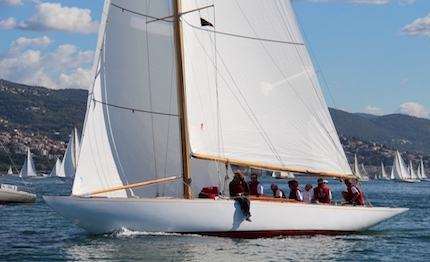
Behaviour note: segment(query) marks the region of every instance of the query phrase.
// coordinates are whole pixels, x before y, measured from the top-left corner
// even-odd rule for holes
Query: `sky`
[[[352,113],[367,113],[377,115],[400,113],[423,118],[430,118],[430,0],[293,0],[293,6],[318,77],[328,106]],[[0,0],[0,78],[19,83],[57,89],[74,88],[89,89],[94,53],[103,5],[103,0],[54,0],[49,2],[40,0]]]

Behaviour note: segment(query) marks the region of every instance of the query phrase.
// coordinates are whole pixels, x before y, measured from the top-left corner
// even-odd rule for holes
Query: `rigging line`
[[[206,33],[211,43],[214,44],[210,45],[211,49],[211,52],[214,56],[214,65],[213,70],[215,86],[216,100],[216,120],[217,126],[216,124],[217,131],[215,135],[219,134],[216,139],[217,143],[216,147],[218,150],[217,154],[220,155],[225,156],[225,150],[223,138],[222,134],[222,128],[220,112],[219,97],[217,66],[217,61],[218,61],[216,53],[217,48],[216,45],[217,41],[216,40],[217,35],[214,33],[214,40],[212,39],[212,35],[209,30],[201,30]],[[219,187],[223,193],[226,188],[226,182],[228,178],[228,167],[225,171],[224,178],[223,180],[222,178],[221,171],[218,164],[215,164],[218,176]],[[216,20],[215,8],[213,8],[213,14],[214,20],[212,21],[215,26],[212,26],[215,28],[217,24],[215,18]],[[198,9],[199,18],[201,16],[201,9]],[[195,34],[197,39],[198,39],[196,30],[193,30],[194,34]],[[209,79],[207,77],[208,85],[210,87]],[[220,163],[217,159],[215,162]],[[223,184],[222,180],[225,182]],[[213,5],[210,7],[214,7]],[[212,99],[212,97],[209,98]],[[210,136],[212,135],[208,134]]]
[[[319,64],[319,62],[314,52],[309,40],[303,27],[298,16],[296,14],[297,21],[305,38],[307,43],[307,47],[309,47],[309,49],[316,64],[318,69],[317,73],[319,72],[323,80],[324,84],[324,85],[327,89],[329,93],[331,101],[333,102],[335,108],[337,109],[337,106],[335,102],[329,86],[327,82],[324,74]]]
[[[91,100],[97,103],[111,107],[127,110],[134,112],[140,112],[144,113],[160,115],[169,116],[173,116],[178,117],[178,114],[167,113],[157,112],[146,110],[139,109],[128,107],[111,104],[106,102],[97,100],[94,98],[91,99]]]
[[[300,45],[304,46],[306,44],[302,43],[299,43],[287,41],[284,41],[272,39],[261,38],[249,36],[234,34],[225,32],[217,31],[212,31],[216,34],[224,35],[234,37],[240,38],[253,40],[260,41],[275,43],[287,44],[294,45]],[[193,25],[189,23],[185,20],[182,20],[186,23],[191,27],[197,30],[207,30]]]
[[[216,111],[215,116],[216,114],[217,126],[216,124],[217,130],[217,134],[222,134],[222,129],[221,120],[219,112],[220,112],[219,108],[219,102],[218,83],[217,70],[216,41],[216,34],[215,36],[215,40],[211,39],[211,35],[209,30],[201,30],[207,35],[210,40],[211,45],[210,46],[212,51],[211,52],[212,56],[205,51],[206,55],[210,61],[215,61],[211,64],[213,64],[213,72],[215,83],[215,91]],[[213,147],[219,149],[217,154],[221,155],[225,155],[222,137],[218,136],[217,138],[218,145]],[[195,36],[201,46],[205,46],[200,41],[196,31],[193,30]],[[207,86],[210,87],[210,80],[208,76],[207,81]],[[206,111],[202,111],[205,119],[207,119],[205,112]],[[197,93],[201,98],[199,90],[201,89],[197,89]],[[207,133],[209,137],[212,137],[211,133]],[[197,76],[199,73],[194,73],[193,76]],[[211,110],[211,115],[214,115],[213,110]],[[212,95],[208,98],[212,101]],[[199,16],[200,14],[200,10],[198,10]],[[182,19],[181,20],[183,22],[187,22]],[[205,64],[207,72],[207,68],[207,64]],[[211,145],[212,143],[212,139],[210,139]],[[194,68],[192,68],[193,72],[194,72]],[[220,149],[223,152],[219,152]],[[188,46],[185,47],[188,49]]]
[[[339,163],[342,163],[340,157],[345,154],[344,151],[340,152],[341,148],[343,151],[343,147],[338,148],[335,145],[335,149],[337,150],[337,152],[336,156]],[[332,135],[329,130],[324,129],[329,137],[333,144],[336,145],[336,141],[334,140],[333,136],[338,137],[338,133]],[[316,86],[314,82],[313,82],[308,70],[306,70],[306,74],[307,74],[314,89],[315,91],[317,86],[319,86],[318,81]],[[301,61],[304,66],[304,62],[303,58],[297,48],[297,46],[295,46],[297,54],[298,54],[300,59]],[[296,18],[297,23],[301,26],[297,16],[293,7],[292,9]],[[326,105],[325,104],[323,97],[318,97],[322,105]],[[312,112],[306,104],[304,103],[307,109],[308,107],[309,112]],[[332,121],[331,122],[335,132],[336,130]],[[321,124],[321,120],[317,122]],[[328,114],[330,114],[328,111],[328,107],[327,110]],[[315,119],[319,120],[319,117]],[[285,20],[283,20],[284,22],[285,24]],[[304,48],[306,49],[306,45]],[[340,142],[339,137],[338,140]],[[343,165],[341,165],[342,167],[343,169]],[[279,7],[278,10],[280,10]]]
[[[141,16],[148,18],[155,19],[153,20],[158,20],[167,22],[171,22],[172,21],[167,21],[160,19],[157,17],[148,15],[131,10],[120,6],[116,4],[111,3],[111,5],[117,8],[123,10],[121,11],[126,11],[130,13],[132,13],[136,15]]]
[[[152,87],[151,62],[151,54],[149,40],[148,23],[144,23],[145,28],[144,32],[145,36],[145,49],[147,57],[146,61],[147,69],[146,69],[148,77],[147,82],[148,80],[148,87],[149,107],[152,111],[153,107],[152,94]],[[152,144],[152,149],[153,153],[152,160],[154,167],[154,174],[156,179],[158,179],[158,170],[157,157],[155,157],[156,147],[155,143],[156,139],[155,140],[154,119],[153,114],[150,114],[150,118],[151,126],[150,124],[152,140],[151,138]],[[159,194],[159,184],[155,185],[156,189],[156,195],[158,198]],[[145,7],[148,12],[149,12],[150,6],[149,2],[148,2]],[[132,12],[134,11],[126,10]]]
[[[248,111],[244,110],[251,120],[260,132],[262,135],[262,137],[266,142],[269,147],[276,157],[280,162],[280,163],[284,163],[283,162],[279,155],[276,151],[274,146],[270,141],[270,139],[265,135],[264,129],[261,125],[256,118],[254,119],[249,116],[251,116]],[[245,100],[243,95],[240,91],[233,77],[229,74],[231,80],[233,81],[243,100]],[[196,29],[203,30],[188,23],[187,21],[183,20],[183,22],[184,22],[192,28]],[[234,94],[233,90],[227,85],[232,92],[232,93],[238,102],[239,101],[238,97]],[[249,108],[252,113],[252,108],[248,105],[248,110]],[[211,57],[205,51],[205,53],[209,58]],[[244,109],[246,108],[243,105],[239,103],[242,107]],[[217,43],[213,43],[214,47]],[[226,82],[225,78],[221,78]],[[216,66],[212,60],[208,60],[211,61]],[[227,68],[224,63],[222,64]],[[215,47],[215,51],[217,52],[217,50]],[[222,58],[221,60],[220,58],[221,62],[223,62]],[[202,43],[198,42],[202,45],[203,47]],[[214,69],[218,72],[216,68]],[[205,30],[208,31],[210,30]],[[216,62],[218,61],[217,59]],[[256,121],[257,123],[254,122]]]
[[[275,146],[274,145],[265,131],[264,133],[264,128],[260,123],[257,118],[255,118],[261,131],[262,135],[265,139],[274,154],[278,160],[282,165],[284,165],[284,161],[283,163],[281,156],[278,153]],[[279,68],[274,60],[262,42],[263,41],[259,41],[259,42],[269,56],[273,62],[277,67],[281,74],[286,78],[282,72]],[[253,31],[256,36],[257,34],[249,21],[247,17],[243,11],[239,4],[237,4],[238,7],[248,23],[250,27]],[[249,110],[250,108],[252,113],[252,106],[251,108],[248,104]],[[244,96],[241,93],[242,97]],[[253,113],[254,117],[256,116]],[[238,2],[236,1],[235,1],[236,3]]]

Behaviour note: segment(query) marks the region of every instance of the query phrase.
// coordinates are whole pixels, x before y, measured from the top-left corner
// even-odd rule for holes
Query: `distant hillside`
[[[430,154],[430,119],[419,118],[401,114],[394,114],[382,116],[377,116],[369,117],[369,115],[365,115],[366,117],[360,115],[348,113],[343,111],[330,108],[329,110],[332,117],[338,133],[362,139],[362,140],[385,145],[389,147],[412,152],[419,154]]]
[[[31,145],[32,153],[36,156],[35,160],[37,169],[42,170],[49,170],[55,164],[55,157],[64,153],[64,147],[74,126],[81,132],[85,115],[88,92],[84,90],[71,89],[67,90],[53,90],[37,86],[28,86],[0,79],[0,133],[6,134],[0,137],[5,145],[6,149],[0,148],[0,170],[7,170],[11,162],[9,158],[11,153],[14,162],[21,165],[25,156],[25,146]],[[355,153],[365,165],[378,166],[382,160],[387,166],[392,163],[393,150],[400,150],[410,159],[417,161],[424,156],[426,164],[430,163],[430,120],[399,114],[380,116],[358,113],[354,114],[335,109],[329,108],[331,114],[347,156],[350,161]]]
[[[29,86],[15,83],[0,79],[0,117],[3,123],[0,127],[0,131],[12,131],[17,128],[20,132],[36,133],[46,136],[52,139],[67,141],[70,133],[75,126],[81,131],[85,114],[88,91],[75,89],[59,90],[53,90],[37,86]]]

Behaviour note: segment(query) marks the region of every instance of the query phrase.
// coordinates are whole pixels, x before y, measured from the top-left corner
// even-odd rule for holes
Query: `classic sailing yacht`
[[[385,167],[382,161],[381,164],[381,170],[379,179],[391,180],[390,179],[390,178],[386,172],[385,169]]]
[[[254,0],[224,1],[136,1],[112,0],[105,3],[95,58],[94,73],[95,80],[89,96],[78,163],[71,196],[44,196],[45,201],[58,213],[75,224],[95,234],[119,231],[123,229],[151,232],[171,232],[245,238],[298,234],[333,234],[363,231],[409,209],[365,206],[349,206],[295,203],[287,200],[271,201],[256,198],[251,201],[252,222],[247,221],[238,204],[228,197],[228,183],[232,178],[230,164],[327,177],[354,178],[338,137],[297,24],[290,1],[260,1]],[[208,186],[217,186],[221,194],[214,199],[197,199],[199,191]]]
[[[30,149],[28,146],[27,151],[27,158],[26,158],[22,167],[19,174],[19,177],[35,177],[37,176],[35,166],[33,159],[31,155]]]
[[[417,174],[420,180],[426,182],[430,182],[430,179],[428,178],[426,173],[424,164],[422,158],[419,165],[419,166],[417,170]]]
[[[66,151],[65,153],[59,169],[56,176],[62,178],[70,178],[72,179],[75,175],[77,163],[77,160],[79,156],[80,148],[80,140],[78,134],[76,126],[73,130],[68,142]]]
[[[57,157],[56,162],[49,176],[50,177],[54,177],[58,176],[61,166],[62,163],[60,159],[58,158]]]
[[[420,181],[416,179],[412,179],[408,169],[399,152],[400,151],[396,151],[394,158],[393,166],[392,168],[391,175],[391,179],[396,182],[404,182],[413,183],[418,182]]]
[[[416,182],[420,182],[420,181],[419,177],[415,171],[411,160],[410,159],[408,167],[409,173],[411,179],[416,180]]]
[[[356,154],[354,154],[354,175],[358,177],[360,181],[369,181],[369,178],[367,174],[366,175],[361,172],[360,170],[360,166],[358,162]],[[365,172],[364,166],[362,164],[361,167],[364,172]]]

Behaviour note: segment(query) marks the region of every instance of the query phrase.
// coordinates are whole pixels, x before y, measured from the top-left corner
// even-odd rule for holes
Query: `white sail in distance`
[[[34,161],[31,155],[30,149],[28,146],[27,151],[27,156],[21,169],[19,175],[19,177],[35,177],[37,176]]]

